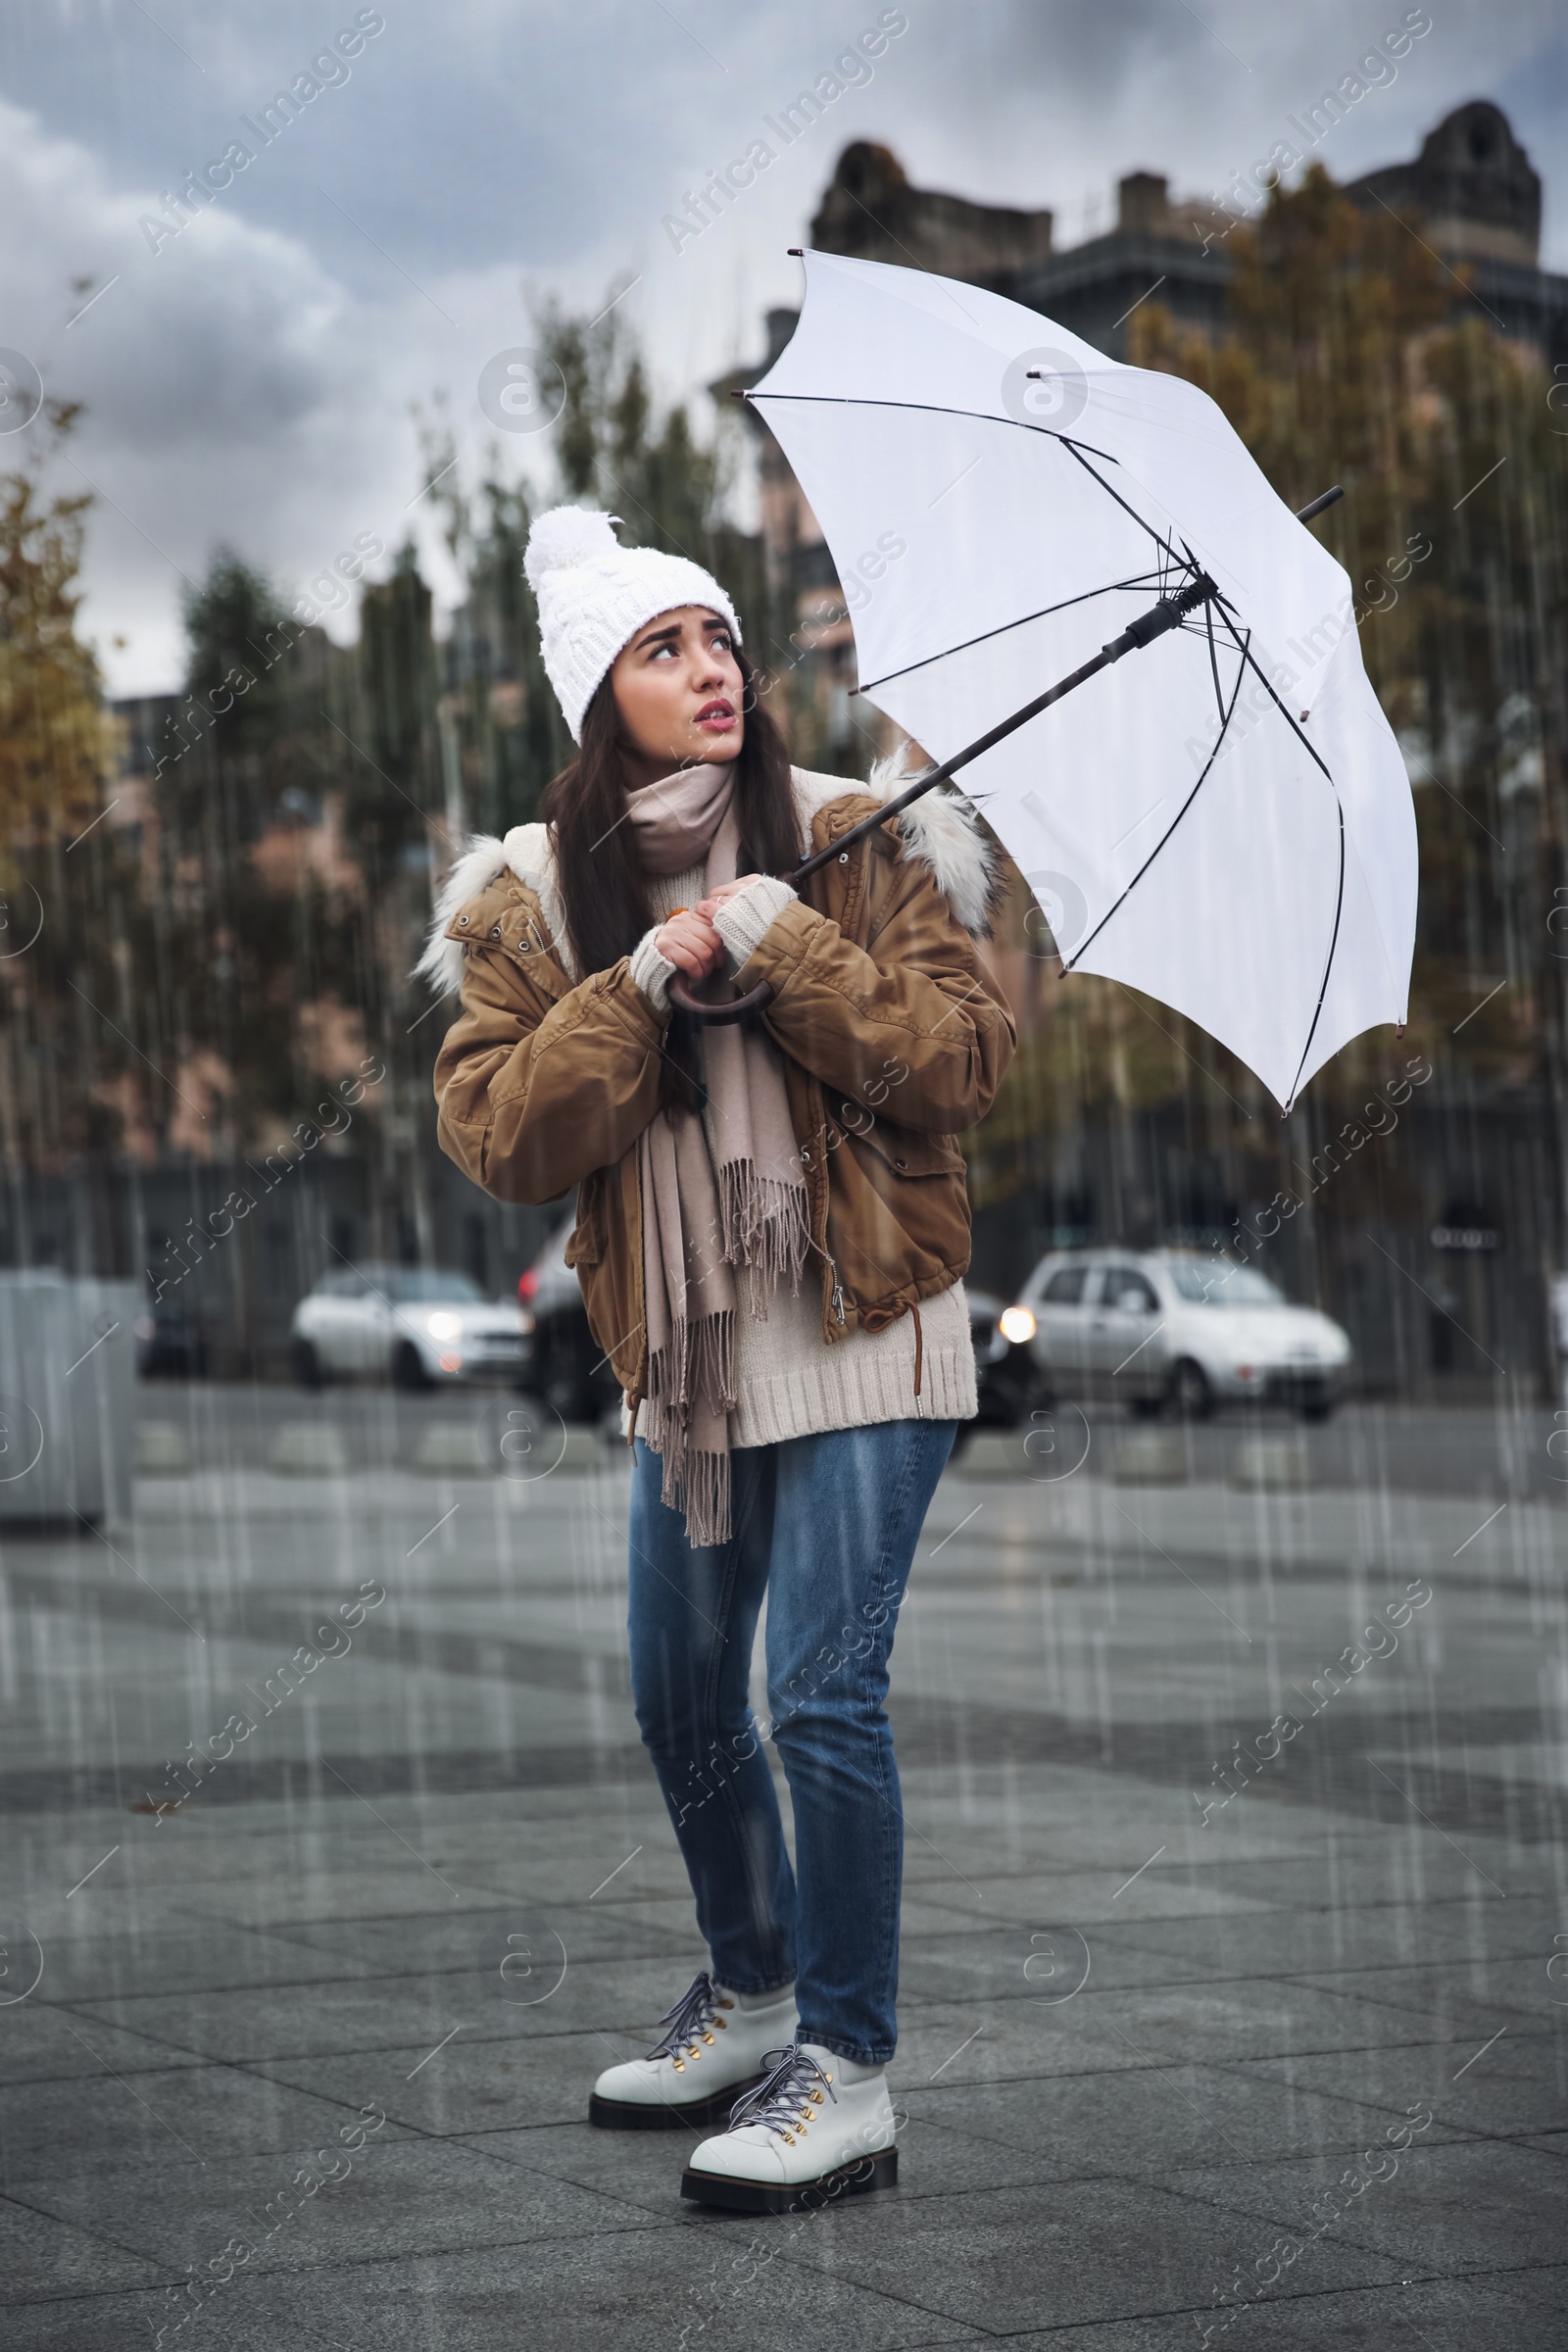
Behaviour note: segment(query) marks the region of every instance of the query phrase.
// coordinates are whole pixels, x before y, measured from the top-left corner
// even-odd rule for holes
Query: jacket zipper
[[[838,1325],[843,1326],[845,1322],[844,1296],[842,1286],[837,1277],[836,1264],[830,1258],[829,1262],[833,1267],[835,1279],[831,1296],[831,1302]]]

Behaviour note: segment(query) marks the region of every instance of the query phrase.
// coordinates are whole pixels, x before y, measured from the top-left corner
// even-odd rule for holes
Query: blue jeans
[[[732,1538],[724,1544],[693,1548],[680,1516],[661,1501],[661,1459],[637,1440],[630,1525],[629,1634],[634,1707],[675,1828],[716,1979],[739,1993],[761,1994],[795,1982],[800,2036],[861,2064],[885,2064],[894,2054],[904,1822],[886,1700],[895,1625],[925,1513],[955,1439],[956,1423],[906,1420],[818,1434],[732,1453]],[[748,1702],[749,1662],[764,1590],[769,1728],[758,1727]],[[792,1873],[772,1778],[759,1741],[769,1736],[778,1747],[793,1802],[797,1870]]]

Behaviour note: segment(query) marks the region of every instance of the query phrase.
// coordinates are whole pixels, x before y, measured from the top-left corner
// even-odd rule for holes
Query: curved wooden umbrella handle
[[[764,979],[744,995],[722,1002],[710,1003],[693,995],[686,983],[679,975],[672,974],[666,984],[669,1001],[700,1025],[721,1025],[733,1023],[761,1008],[771,1001],[774,993],[771,984]]]

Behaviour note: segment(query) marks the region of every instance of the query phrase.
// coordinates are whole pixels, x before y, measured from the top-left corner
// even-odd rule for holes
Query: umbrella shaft
[[[1216,593],[1214,583],[1204,574],[1172,597],[1162,599],[1084,664],[934,769],[920,776],[912,785],[805,861],[784,878],[795,884],[846,852],[849,845],[875,829],[1095,675],[1126,655],[1175,628],[1192,612]]]
[[[1096,674],[1124,656],[1166,633],[1218,592],[1206,573],[1201,573],[1174,596],[1162,599],[1082,666],[946,761],[917,779],[910,787],[806,860],[783,879],[796,883],[846,852],[849,845],[872,831]],[[1307,522],[1344,495],[1337,485],[1298,512],[1297,520]]]

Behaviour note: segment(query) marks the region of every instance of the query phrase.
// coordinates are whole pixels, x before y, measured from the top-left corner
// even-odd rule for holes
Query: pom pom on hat
[[[636,631],[661,613],[686,605],[701,606],[721,612],[740,643],[741,631],[730,598],[706,570],[691,560],[651,549],[623,549],[613,534],[613,517],[595,510],[564,505],[540,516],[531,526],[522,568],[539,604],[541,643],[545,666],[574,740],[580,741],[583,713],[614,660]]]
[[[619,519],[597,511],[563,505],[539,517],[531,528],[525,550],[524,568],[529,585],[537,591],[544,575],[551,570],[566,569],[615,557],[621,552],[611,524]]]

